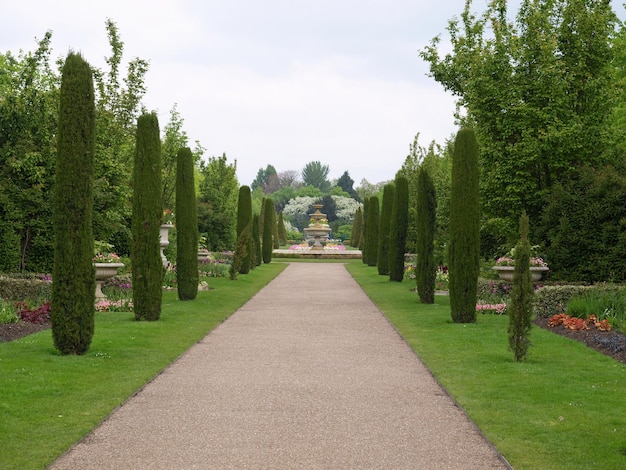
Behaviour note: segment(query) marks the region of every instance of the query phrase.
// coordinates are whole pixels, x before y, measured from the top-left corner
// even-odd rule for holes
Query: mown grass
[[[236,310],[286,267],[286,263],[273,263],[261,267],[233,282],[225,278],[211,279],[212,290],[200,292],[194,301],[182,302],[177,300],[177,292],[164,292],[161,320],[154,322],[136,322],[132,313],[97,313],[95,335],[88,353],[83,356],[60,356],[54,348],[49,330],[9,343],[0,343],[0,469],[31,469],[44,468],[90,431],[110,413],[185,351]]]
[[[435,305],[422,305],[408,283],[389,282],[388,278],[377,274],[376,270],[357,263],[347,263],[348,269],[370,297],[385,314],[436,377],[516,470],[531,469],[626,469],[626,365],[598,353],[579,343],[538,328],[533,328],[528,361],[515,363],[508,347],[507,332],[508,316],[479,315],[476,324],[455,324],[451,321],[448,296],[437,296]]]

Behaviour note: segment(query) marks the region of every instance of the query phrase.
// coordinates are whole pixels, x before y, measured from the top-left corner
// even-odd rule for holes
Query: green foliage
[[[264,217],[262,237],[262,257],[263,263],[267,264],[271,262],[272,258],[273,244],[273,222],[275,214],[274,204],[272,198],[266,198],[264,205]]]
[[[197,255],[198,251],[198,230],[193,155],[189,147],[179,149],[177,157],[176,180],[176,216],[177,246],[176,264],[178,283],[178,296],[180,300],[193,300],[197,297],[199,279]]]
[[[358,247],[362,232],[362,218],[363,220],[362,211],[362,207],[358,207],[356,210],[351,231],[350,246],[356,248]]]
[[[252,233],[254,254],[253,258],[254,262],[253,270],[255,266],[260,266],[262,262],[262,248],[261,239],[260,222],[260,218],[259,214],[254,214],[253,217]]]
[[[476,321],[477,282],[479,270],[479,195],[478,150],[475,134],[472,129],[462,129],[457,133],[453,157],[450,208],[449,288],[452,320],[457,323],[470,323]]]
[[[244,185],[239,188],[238,198],[237,221],[237,232],[238,240],[235,252],[235,257],[241,259],[238,263],[236,272],[247,275],[251,267],[251,261],[253,254],[253,249],[252,230],[251,226],[252,222],[252,204],[250,187]],[[242,246],[242,235],[245,230],[250,231],[243,240],[249,245]],[[245,254],[236,252],[241,249],[245,249]]]
[[[274,206],[274,210],[272,212],[272,231],[273,243],[272,245],[274,249],[278,249],[280,246],[279,234],[278,223],[278,219]]]
[[[287,245],[287,234],[283,216],[283,212],[282,209],[279,213],[278,218],[278,237],[280,244],[285,245]]]
[[[237,244],[234,253],[232,262],[229,271],[230,279],[236,281],[238,274],[248,274],[250,270],[250,262],[251,256],[250,249],[252,245],[251,221],[242,231],[238,238]]]
[[[198,204],[198,219],[200,232],[207,238],[207,246],[210,251],[222,251],[234,249],[237,237],[236,228],[236,218],[239,186],[236,174],[236,163],[228,164],[226,155],[224,154],[220,157],[210,157],[207,163],[201,162],[200,168],[203,178],[199,188],[200,193]]]
[[[132,246],[131,258],[133,273],[133,301],[136,320],[154,321],[159,319],[161,311],[163,266],[160,254],[160,227],[162,215],[162,192],[161,146],[157,113],[143,113],[137,121],[137,140],[133,174],[133,183]]]
[[[420,54],[430,65],[430,73],[445,89],[458,97],[459,107],[467,111],[467,116],[461,119],[464,124],[475,128],[480,146],[480,156],[482,208],[487,219],[503,218],[516,225],[521,212],[524,208],[532,220],[539,221],[544,207],[544,199],[556,182],[565,183],[582,164],[597,165],[612,157],[615,137],[608,125],[617,97],[621,92],[612,61],[617,50],[623,55],[623,49],[612,47],[616,18],[610,2],[575,0],[555,2],[543,1],[522,1],[514,24],[507,18],[507,2],[491,1],[481,15],[471,13],[472,2],[468,1],[459,19],[450,20],[448,28],[453,51],[441,57],[438,50],[440,39],[436,38]]]
[[[435,297],[435,284],[437,269],[434,258],[434,242],[436,230],[436,200],[435,187],[432,179],[426,167],[420,167],[417,188],[417,208],[416,212],[417,218],[416,223],[417,227],[416,264],[416,276],[417,288],[421,303],[434,303]]]
[[[532,301],[534,288],[532,283],[530,269],[530,259],[531,249],[528,237],[529,231],[529,219],[524,211],[520,219],[520,239],[515,249],[515,269],[510,303],[507,309],[509,320],[508,334],[509,348],[513,352],[515,361],[521,361],[526,358],[530,342],[531,319],[533,314]]]
[[[342,175],[337,181],[337,187],[340,188],[352,198],[360,202],[360,198],[357,193],[353,186],[354,185],[354,181],[350,176],[348,171],[346,170]]]
[[[541,234],[546,241],[546,258],[549,260],[552,278],[573,281],[598,282],[604,281],[615,282],[626,282],[626,191],[626,178],[623,165],[615,167],[585,168],[578,178],[567,184],[554,186],[542,219],[545,232]]]
[[[20,319],[17,314],[16,308],[14,303],[7,301],[0,297],[0,324],[11,324],[19,322]]]
[[[360,235],[359,245],[358,246],[362,253],[362,263],[368,265],[367,257],[369,253],[367,246],[367,235],[368,226],[367,228],[368,214],[369,204],[371,196],[363,200],[363,208],[362,227]]]
[[[278,176],[275,167],[270,164],[269,163],[265,169],[260,168],[255,179],[250,186],[251,190],[255,190],[256,188],[260,188],[264,194],[268,195],[273,193],[278,190]]]
[[[391,219],[391,214],[393,207],[395,185],[392,183],[388,183],[383,187],[382,206],[379,221],[379,228],[377,254],[377,268],[379,275],[389,275],[389,239]]]
[[[305,186],[312,186],[318,189],[324,193],[328,192],[330,189],[330,183],[327,178],[329,173],[329,165],[324,165],[318,161],[313,161],[306,164],[302,171],[302,179]]]
[[[598,320],[608,320],[613,328],[626,332],[626,288],[614,286],[614,289],[608,289],[604,286],[598,288],[594,287],[585,291],[584,294],[573,297],[567,302],[566,311],[568,315],[575,317],[588,319],[592,314],[596,316]]]
[[[22,301],[29,300],[40,301],[51,298],[52,283],[38,278],[31,278],[17,277],[6,275],[0,276],[0,298],[13,301]]]
[[[402,282],[404,275],[404,260],[406,248],[406,241],[408,226],[408,212],[409,190],[408,181],[406,177],[398,175],[395,179],[395,184],[394,197],[391,215],[389,238],[389,277],[391,281]]]
[[[369,200],[368,209],[368,220],[366,225],[368,231],[366,248],[368,252],[367,257],[367,266],[377,266],[377,257],[379,233],[380,203],[377,196],[371,196]]]
[[[93,78],[90,65],[78,54],[70,53],[63,64],[59,111],[59,127],[57,137],[57,147],[58,151],[53,206],[53,223],[55,236],[53,276],[54,280],[51,303],[52,330],[55,347],[63,354],[83,355],[89,348],[94,332],[95,275],[92,263],[94,244],[92,225],[95,128],[95,110]]]

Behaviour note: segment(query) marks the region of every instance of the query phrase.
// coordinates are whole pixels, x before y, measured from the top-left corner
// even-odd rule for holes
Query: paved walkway
[[[314,264],[294,263],[232,316],[193,347],[53,465],[52,469],[453,469],[496,469],[508,467],[490,444],[434,380],[427,369],[340,264]]]

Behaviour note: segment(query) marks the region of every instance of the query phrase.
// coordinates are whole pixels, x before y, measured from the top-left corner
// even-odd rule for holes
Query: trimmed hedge
[[[52,283],[39,279],[31,279],[4,277],[0,277],[0,298],[11,301],[20,301],[44,299],[51,299]]]

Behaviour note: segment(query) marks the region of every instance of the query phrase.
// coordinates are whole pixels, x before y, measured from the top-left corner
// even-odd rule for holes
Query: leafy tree
[[[417,256],[416,271],[417,288],[421,303],[432,304],[435,300],[436,265],[434,259],[434,239],[436,231],[436,200],[435,187],[433,181],[425,167],[421,167],[419,173],[417,191],[417,241],[416,252]]]
[[[252,217],[251,194],[250,187],[244,185],[239,188],[238,199],[237,222],[237,235],[238,241],[235,254],[241,257],[241,263],[239,268],[236,272],[243,274],[248,274],[251,266],[251,261],[253,252],[252,247],[253,240],[251,231]],[[248,233],[242,237],[244,230],[248,230]],[[245,241],[248,245],[244,246],[241,244]]]
[[[324,165],[318,161],[313,161],[306,164],[302,171],[302,179],[305,186],[309,185],[319,189],[324,193],[328,192],[330,189],[330,183],[327,178],[329,173],[329,165]]]
[[[353,186],[354,185],[354,181],[350,176],[347,169],[337,181],[337,186],[341,188],[344,191],[351,197],[360,202],[359,196]]]
[[[200,169],[203,178],[199,188],[198,215],[200,232],[206,237],[209,250],[216,251],[233,250],[237,239],[236,228],[236,217],[239,185],[236,175],[236,161],[232,164],[228,164],[226,155],[224,154],[220,157],[211,157],[207,163],[201,162]]]
[[[417,133],[409,147],[409,152],[398,174],[406,177],[409,185],[408,220],[407,239],[406,244],[410,247],[415,247],[417,242],[417,216],[416,212],[417,204],[417,192],[418,178],[420,167],[426,155],[426,149],[419,145],[419,133]]]
[[[263,193],[268,195],[274,192],[279,189],[279,182],[277,172],[273,165],[268,164],[265,169],[260,168],[255,179],[250,186],[252,191],[258,187],[262,189]]]
[[[378,248],[379,226],[380,204],[377,196],[371,196],[368,205],[368,220],[366,225],[368,231],[366,249],[368,250],[367,259],[367,266],[377,266],[377,252]]]
[[[162,286],[163,268],[160,253],[160,227],[162,215],[162,201],[161,197],[162,185],[161,148],[158,119],[156,113],[144,113],[139,118],[137,124],[137,140],[133,176],[133,183],[132,247],[131,258],[133,273],[133,303],[136,320],[156,321],[160,318],[162,297]]]
[[[311,206],[319,201],[319,198],[315,197],[297,197],[293,199],[284,207],[283,212],[284,217],[288,220],[301,231],[308,226],[310,217]]]
[[[198,230],[193,155],[190,148],[186,147],[178,150],[176,177],[176,208],[177,232],[176,247],[177,251],[176,264],[178,291],[178,299],[183,300],[193,300],[197,297],[199,279],[198,266]]]
[[[262,242],[262,258],[264,263],[266,264],[270,263],[272,259],[273,241],[273,220],[275,212],[273,201],[271,198],[266,198],[264,206],[265,207],[264,212],[263,233]]]
[[[90,346],[94,332],[95,276],[92,264],[94,245],[92,224],[95,129],[95,108],[93,79],[90,65],[78,54],[70,52],[65,61],[62,71],[57,142],[58,153],[53,208],[53,223],[55,236],[52,297],[51,306],[52,333],[55,346],[62,354],[84,354]]]
[[[460,20],[450,20],[448,28],[453,51],[442,57],[438,54],[439,37],[420,53],[429,64],[432,76],[459,99],[458,103],[468,114],[462,121],[475,128],[480,146],[480,158],[482,206],[487,218],[505,218],[515,228],[520,213],[524,208],[533,220],[538,220],[544,206],[544,200],[554,183],[569,180],[581,164],[600,165],[611,155],[612,139],[607,126],[613,111],[617,91],[612,62],[615,52],[611,44],[616,18],[609,2],[598,0],[570,0],[566,1],[536,0],[522,0],[515,25],[507,21],[506,0],[492,0],[483,14],[477,17],[470,12],[472,1],[467,1]]]
[[[479,195],[478,150],[475,134],[472,129],[462,129],[457,133],[453,158],[452,175],[450,227],[449,276],[449,290],[452,320],[456,323],[473,323],[476,319],[477,286],[479,270],[479,250],[480,246],[479,231]]]
[[[529,222],[528,217],[524,211],[520,219],[520,240],[515,249],[515,267],[511,300],[508,309],[509,321],[508,332],[509,348],[514,354],[514,361],[523,361],[526,357],[530,342],[529,338],[530,334],[533,309],[532,302],[534,290],[530,270],[530,255],[531,249],[528,236],[529,230]]]
[[[379,275],[389,275],[389,238],[391,219],[391,214],[393,207],[394,193],[395,187],[393,183],[389,183],[384,186],[383,191],[382,205],[379,223],[379,229],[377,253],[377,267]]]
[[[408,205],[409,191],[407,178],[403,176],[397,176],[395,179],[394,199],[392,208],[389,239],[389,276],[391,281],[402,282],[404,275],[404,260],[406,248],[406,240],[408,225]]]

